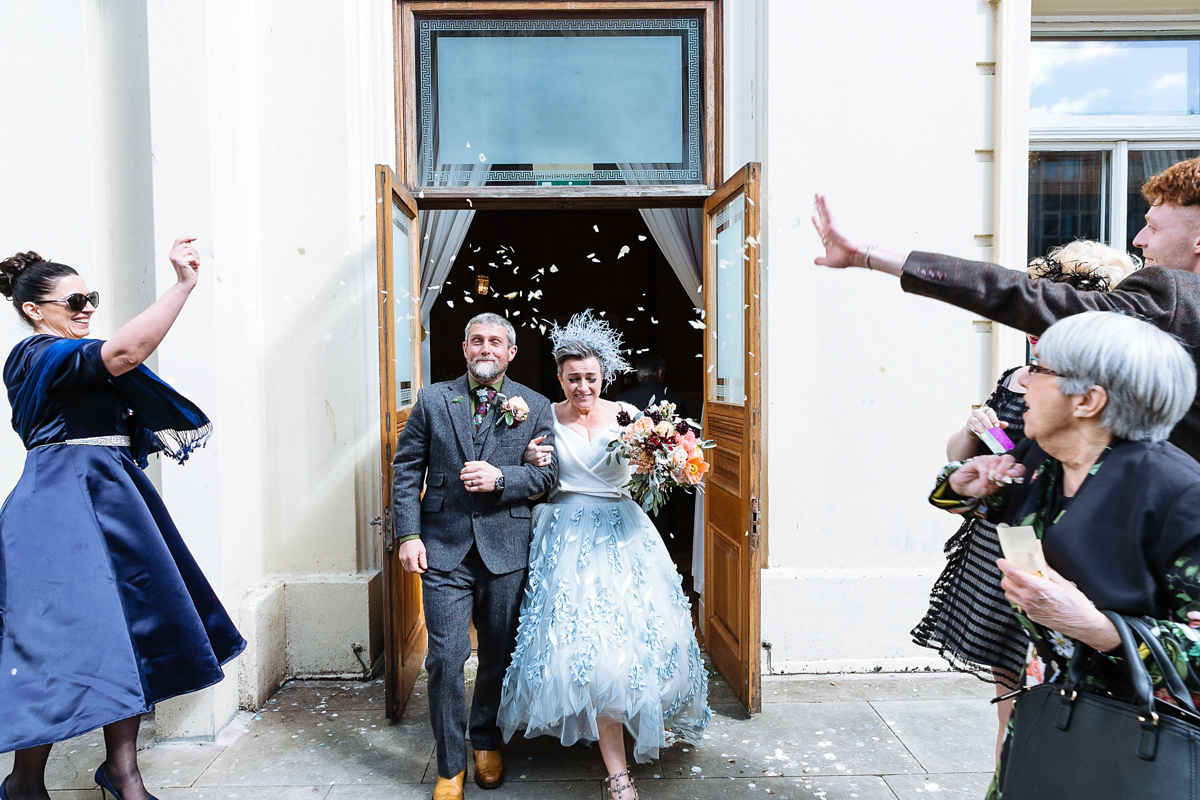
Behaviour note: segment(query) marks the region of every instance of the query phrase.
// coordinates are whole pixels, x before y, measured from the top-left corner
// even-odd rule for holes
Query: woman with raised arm
[[[12,772],[0,784],[0,800],[49,800],[43,773],[53,744],[103,726],[107,757],[94,772],[97,786],[117,800],[150,800],[136,761],[139,721],[158,701],[212,685],[223,678],[221,667],[246,645],[187,549],[155,489],[142,472],[150,453],[161,451],[181,463],[207,439],[212,427],[204,413],[142,365],[164,338],[197,282],[200,258],[189,237],[176,240],[169,256],[178,281],[155,302],[106,341],[87,338],[99,298],[72,267],[48,261],[33,252],[19,253],[0,262],[0,290],[34,334],[15,345],[2,372],[13,412],[13,425],[27,449],[24,472],[0,512],[0,752],[15,750]]]

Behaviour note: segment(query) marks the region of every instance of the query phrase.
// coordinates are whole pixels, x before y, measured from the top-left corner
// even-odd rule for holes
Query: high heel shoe
[[[95,782],[102,791],[102,800],[106,800],[107,796],[110,795],[116,800],[122,800],[121,796],[116,790],[108,778],[104,768],[104,762],[97,769],[94,776]],[[150,800],[158,800],[152,795],[146,794]],[[8,799],[0,795],[0,800],[6,800]]]

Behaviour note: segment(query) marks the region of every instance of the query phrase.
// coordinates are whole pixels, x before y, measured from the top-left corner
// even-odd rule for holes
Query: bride
[[[548,502],[535,508],[528,583],[522,603],[516,648],[504,680],[498,721],[506,741],[522,726],[526,736],[555,735],[565,745],[597,741],[609,776],[603,781],[611,800],[638,798],[626,761],[624,728],[631,733],[635,761],[650,761],[676,737],[697,745],[712,715],[707,703],[707,675],[692,628],[690,606],[679,576],[653,524],[626,489],[632,468],[608,453],[608,444],[618,436],[617,411],[635,414],[639,409],[599,398],[603,385],[628,367],[621,355],[619,334],[587,310],[551,332],[558,377],[566,399],[555,405],[555,435],[559,450],[559,481]],[[525,452],[529,463],[549,460],[552,449],[535,440]]]

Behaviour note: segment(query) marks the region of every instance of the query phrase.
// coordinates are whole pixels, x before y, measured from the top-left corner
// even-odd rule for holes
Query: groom
[[[501,733],[496,723],[503,679],[515,642],[520,602],[526,580],[531,532],[531,497],[548,491],[556,481],[558,463],[538,468],[522,463],[528,441],[542,435],[553,445],[552,412],[548,399],[504,376],[508,365],[517,352],[514,328],[505,318],[485,312],[468,322],[463,348],[468,374],[421,391],[398,441],[393,463],[392,508],[398,555],[405,570],[421,574],[428,643],[427,667],[431,720],[437,747],[438,776],[433,800],[458,800],[463,797],[468,726],[463,667],[471,652],[468,625],[473,618],[478,636],[478,668],[468,730],[475,756],[475,781],[484,790],[499,787],[505,777],[500,753]]]

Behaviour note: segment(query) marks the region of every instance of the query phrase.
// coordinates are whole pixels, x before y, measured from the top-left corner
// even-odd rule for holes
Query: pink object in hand
[[[992,427],[977,435],[986,444],[993,454],[1002,454],[1012,450],[1015,445],[1001,427]]]

